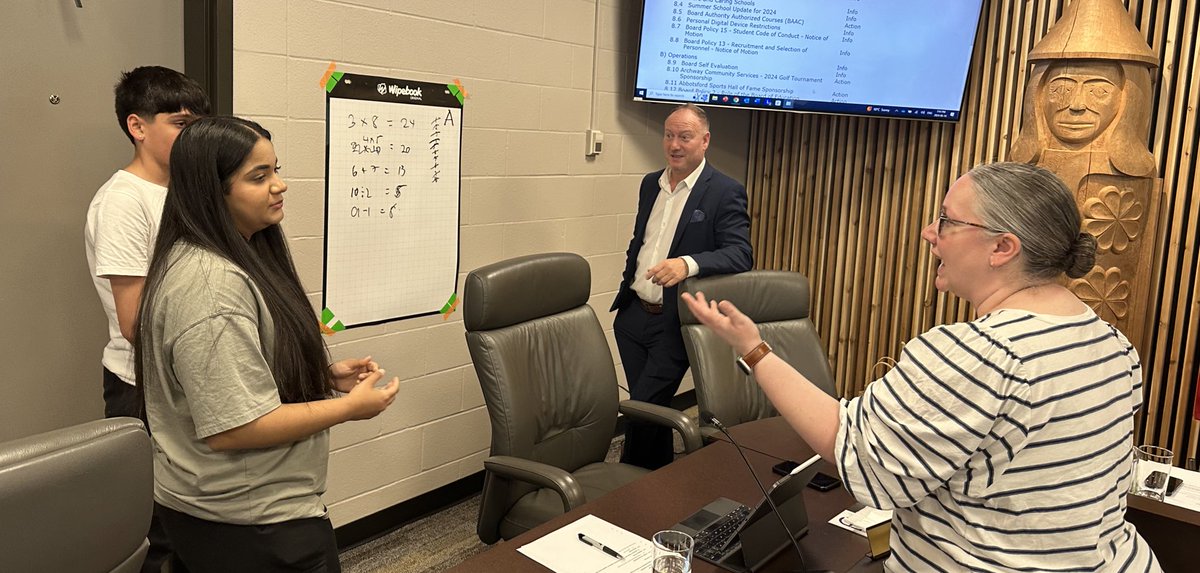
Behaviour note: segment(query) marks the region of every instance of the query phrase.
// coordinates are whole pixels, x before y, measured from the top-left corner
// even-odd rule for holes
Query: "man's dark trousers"
[[[662,405],[669,405],[689,365],[678,323],[663,313],[652,314],[644,309],[638,299],[634,298],[624,308],[618,311],[614,324],[614,333],[632,399]],[[672,430],[667,427],[635,421],[627,417],[627,426],[621,462],[656,469],[670,463],[674,454]]]

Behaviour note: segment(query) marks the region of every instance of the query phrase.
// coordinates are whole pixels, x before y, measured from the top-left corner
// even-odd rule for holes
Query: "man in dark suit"
[[[613,329],[632,399],[668,406],[689,366],[680,330],[677,284],[689,277],[742,272],[752,268],[746,188],[706,163],[705,154],[711,137],[705,111],[691,103],[676,108],[665,120],[663,146],[668,166],[663,170],[646,175],[640,186],[638,210],[621,285],[611,309],[617,311]],[[627,428],[622,461],[652,469],[671,463],[673,454],[671,430],[631,421]]]

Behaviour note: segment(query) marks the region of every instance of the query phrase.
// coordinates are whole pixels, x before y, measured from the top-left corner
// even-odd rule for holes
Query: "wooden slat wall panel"
[[[1004,160],[1020,126],[1022,97],[1027,83],[1029,51],[1061,15],[1067,0],[986,0],[959,124],[834,116],[761,112],[754,113],[748,180],[757,268],[796,270],[809,276],[812,285],[813,318],[826,345],[842,396],[854,396],[882,372],[881,357],[896,358],[907,340],[935,325],[974,318],[968,303],[932,288],[933,266],[928,247],[918,236],[922,227],[934,218],[949,183],[978,163]],[[1146,405],[1138,426],[1138,441],[1172,448],[1179,462],[1198,455],[1200,423],[1191,417],[1196,385],[1200,316],[1200,282],[1195,277],[1200,226],[1200,181],[1195,174],[1200,133],[1200,44],[1196,37],[1200,16],[1200,0],[1126,0],[1133,20],[1161,59],[1149,144],[1159,162],[1164,194],[1158,240],[1161,256],[1154,282],[1156,327],[1142,350]]]

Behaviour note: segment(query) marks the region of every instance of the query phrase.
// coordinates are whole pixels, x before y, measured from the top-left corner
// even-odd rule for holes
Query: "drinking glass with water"
[[[690,573],[694,541],[691,536],[683,532],[671,530],[657,532],[652,538],[654,550],[653,573]]]

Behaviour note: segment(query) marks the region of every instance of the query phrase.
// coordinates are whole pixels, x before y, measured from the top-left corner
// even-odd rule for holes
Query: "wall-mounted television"
[[[799,112],[835,113],[957,122],[960,117],[966,81],[983,0],[644,0],[633,97],[636,101],[691,102],[704,105]]]

